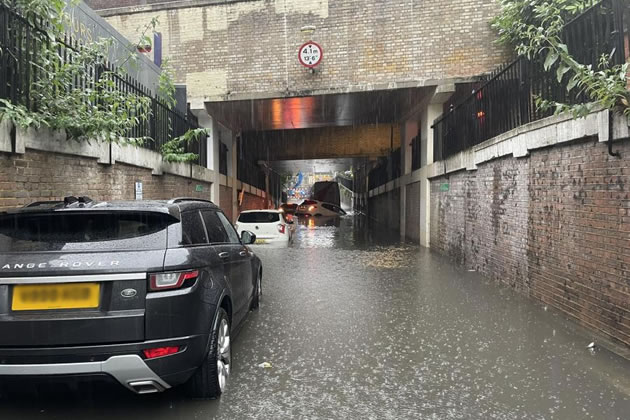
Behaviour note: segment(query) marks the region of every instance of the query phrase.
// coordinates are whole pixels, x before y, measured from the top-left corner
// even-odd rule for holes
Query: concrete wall
[[[506,60],[506,53],[493,42],[495,35],[489,25],[490,19],[497,14],[498,4],[493,0],[438,0],[432,1],[384,0],[198,0],[154,3],[146,0],[88,0],[92,7],[104,9],[100,13],[118,30],[133,40],[137,37],[136,30],[154,17],[159,18],[164,42],[164,54],[175,65],[177,82],[188,85],[189,99],[195,102],[262,97],[280,97],[290,94],[313,94],[432,85],[438,80],[465,78],[487,72]],[[324,59],[313,75],[298,62],[298,48],[309,39],[318,42],[324,50]],[[301,33],[300,28],[313,24],[317,30],[311,35]]]
[[[405,222],[405,229],[404,236],[414,242],[418,243],[420,239],[420,182],[415,182],[405,186],[406,189],[405,202],[406,209],[405,214],[406,221]]]
[[[67,31],[78,41],[88,43],[102,38],[114,41],[108,49],[110,62],[125,69],[128,75],[139,82],[153,93],[157,93],[159,84],[160,68],[154,64],[152,60],[137,52],[135,44],[139,40],[139,36],[127,39],[96,13],[83,3],[76,4],[71,0],[66,0],[68,6],[65,12]],[[133,60],[128,59],[131,55],[135,56]]]
[[[376,222],[393,230],[398,230],[400,223],[400,189],[395,189],[386,193],[369,198],[368,203],[368,216]]]

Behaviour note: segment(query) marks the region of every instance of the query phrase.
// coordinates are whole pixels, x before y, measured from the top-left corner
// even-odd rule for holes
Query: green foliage
[[[120,65],[113,68],[107,66],[108,51],[112,40],[98,40],[75,50],[65,47],[62,43],[65,31],[65,12],[66,2],[62,0],[16,0],[15,6],[8,0],[0,1],[16,9],[33,23],[40,18],[49,23],[44,33],[32,32],[38,36],[41,42],[34,43],[38,49],[36,54],[25,48],[34,48],[24,44],[22,53],[31,59],[30,64],[37,72],[38,77],[32,79],[28,99],[36,111],[30,111],[24,106],[0,99],[0,119],[8,119],[21,128],[48,126],[52,129],[65,131],[69,138],[79,140],[95,140],[138,145],[152,139],[144,138],[130,138],[128,134],[135,128],[148,124],[151,113],[151,98],[121,90],[119,81],[125,77],[124,64],[137,54],[132,54]],[[165,159],[172,161],[190,161],[196,159],[196,155],[184,153],[184,145],[199,135],[198,130],[192,130],[164,146]],[[175,105],[173,75],[172,69],[168,66],[160,77],[159,86],[160,92],[170,108]],[[146,34],[155,28],[159,21],[154,18],[144,29],[137,45],[147,45],[151,38]],[[91,83],[75,83],[79,80],[91,80]]]
[[[502,10],[501,14],[493,20],[493,27],[499,32],[499,42],[513,46],[519,55],[532,59],[544,57],[543,67],[547,71],[553,71],[559,83],[566,83],[566,89],[570,92],[577,88],[578,95],[583,94],[593,102],[586,104],[572,105],[536,98],[536,105],[543,110],[553,109],[556,113],[569,112],[576,118],[585,116],[595,108],[602,107],[630,117],[629,94],[627,87],[627,76],[628,64],[612,66],[612,55],[601,57],[597,68],[577,62],[561,39],[560,34],[563,27],[568,21],[596,2],[592,0],[501,0]]]
[[[116,80],[123,76],[120,71],[107,69],[105,52],[112,41],[96,41],[88,47],[72,52],[72,60],[63,60],[56,52],[46,51],[34,65],[39,68],[39,77],[34,82],[31,89],[31,100],[37,104],[37,115],[53,129],[65,130],[69,138],[84,140],[91,139],[124,143],[128,142],[139,143],[144,139],[129,139],[126,134],[136,126],[146,123],[150,114],[150,98],[122,91],[117,86]],[[83,86],[75,84],[74,80],[82,80],[88,73],[93,71],[96,75],[93,86]],[[53,41],[52,48],[57,47]]]
[[[38,128],[42,125],[48,125],[37,114],[31,113],[22,105],[15,105],[4,99],[0,99],[0,121],[7,119],[11,121],[19,127],[25,129],[32,127]]]
[[[197,128],[199,129],[190,130],[183,135],[172,139],[164,144],[161,149],[164,160],[168,162],[190,162],[195,160],[199,157],[197,154],[185,152],[185,146],[194,141],[200,141],[209,135],[209,131],[204,128]]]
[[[174,71],[168,59],[164,59],[162,63],[161,70],[162,68],[159,79],[159,91],[160,95],[165,101],[169,108],[173,108],[176,104],[175,94],[176,90],[174,82]]]

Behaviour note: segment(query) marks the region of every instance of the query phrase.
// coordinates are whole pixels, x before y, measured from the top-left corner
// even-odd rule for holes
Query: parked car
[[[286,214],[291,214],[291,215],[295,213],[297,209],[298,205],[297,203],[284,203],[280,206],[280,210],[281,210]]]
[[[256,237],[255,244],[270,244],[284,246],[288,245],[293,239],[294,229],[293,221],[287,220],[283,211],[279,210],[251,210],[241,212],[238,218],[235,226],[238,232],[250,231],[255,233]]]
[[[347,214],[341,207],[331,203],[326,203],[321,201],[313,200],[306,200],[300,204],[296,212],[296,215],[309,217],[312,216],[341,216]]]
[[[255,241],[256,235],[245,230],[239,236],[221,210],[211,202],[181,197],[168,201],[124,201],[96,202],[84,197],[68,197],[61,203],[41,204],[0,213],[0,375],[0,385],[10,380],[33,381],[40,377],[63,379],[70,377],[113,379],[128,389],[140,394],[159,392],[184,383],[193,397],[217,397],[224,392],[232,369],[231,332],[241,324],[250,309],[258,308],[261,297],[262,263],[247,246]]]

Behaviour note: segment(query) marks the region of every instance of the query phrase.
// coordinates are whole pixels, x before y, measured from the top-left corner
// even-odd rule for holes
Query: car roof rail
[[[174,204],[184,202],[206,202],[214,205],[216,203],[214,203],[210,200],[200,198],[190,197],[177,197],[168,201],[168,204]]]
[[[24,208],[45,207],[50,207],[59,206],[63,205],[63,201],[51,200],[49,201],[38,201],[30,203],[24,206]]]
[[[94,200],[86,196],[81,196],[77,197],[73,196],[64,197],[63,203],[64,207],[83,207],[90,206],[94,204]]]

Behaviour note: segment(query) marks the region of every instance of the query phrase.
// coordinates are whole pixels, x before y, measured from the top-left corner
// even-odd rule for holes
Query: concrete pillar
[[[433,121],[441,115],[443,110],[443,105],[453,93],[455,89],[454,85],[439,85],[435,93],[426,108],[422,111],[420,123],[421,131],[421,143],[422,167],[425,169],[421,171],[420,184],[420,245],[426,247],[430,247],[430,182],[427,176],[426,166],[433,163],[433,129],[431,128]]]
[[[413,173],[412,162],[412,140],[418,135],[418,124],[417,117],[413,117],[403,123],[401,129],[401,147],[402,171],[403,179],[408,179],[409,177],[404,176]],[[400,189],[400,237],[405,239],[407,231],[407,223],[406,204],[408,199],[412,198],[407,196],[407,188],[404,182],[401,182]]]
[[[211,199],[215,204],[219,205],[220,201],[220,170],[219,172],[220,164],[220,139],[218,133],[219,129],[218,124],[214,119],[212,122],[212,129],[209,136],[208,153],[208,167],[214,171],[214,180],[212,186]]]
[[[200,127],[206,128],[208,130],[207,145],[207,168],[213,171],[212,178],[212,183],[209,196],[208,198],[216,204],[219,204],[220,185],[219,170],[219,146],[218,125],[214,119],[210,116],[204,108],[192,109],[192,113],[197,117]]]

